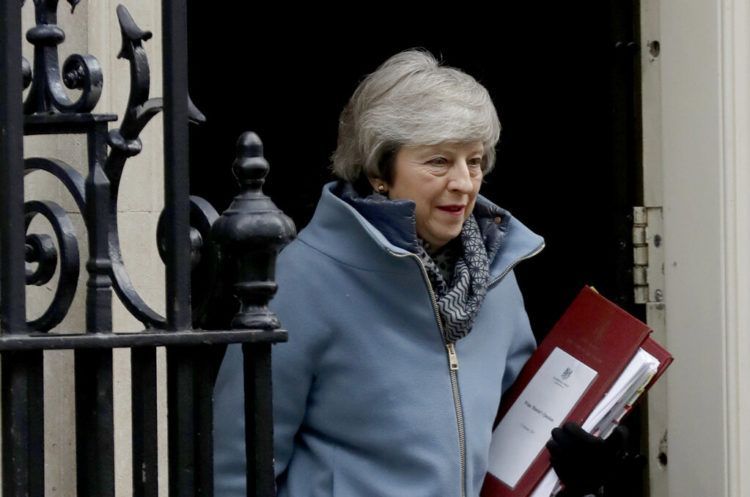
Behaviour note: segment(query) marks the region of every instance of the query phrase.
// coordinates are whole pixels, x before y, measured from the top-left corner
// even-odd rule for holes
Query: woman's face
[[[392,184],[388,185],[388,196],[392,199],[407,199],[416,202],[416,230],[418,235],[430,244],[433,249],[438,249],[460,234],[465,219],[472,213],[483,176],[482,168],[484,151],[481,141],[465,143],[448,142],[436,145],[416,146],[404,146],[397,153],[394,166]]]

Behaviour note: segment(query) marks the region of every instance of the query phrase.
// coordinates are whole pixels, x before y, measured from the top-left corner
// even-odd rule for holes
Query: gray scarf
[[[464,337],[471,331],[474,320],[486,295],[489,278],[489,261],[488,250],[483,241],[478,223],[472,214],[464,223],[460,236],[431,257],[428,253],[429,246],[424,242],[420,243],[417,253],[424,264],[437,298],[438,308],[442,320],[445,343],[452,343]],[[492,256],[497,251],[497,247],[490,247],[493,251]],[[446,270],[441,271],[443,263]]]

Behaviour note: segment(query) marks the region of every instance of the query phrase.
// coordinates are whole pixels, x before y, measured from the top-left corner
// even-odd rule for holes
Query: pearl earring
[[[386,190],[385,185],[381,184],[380,183],[377,187],[377,191],[382,194],[385,193]]]

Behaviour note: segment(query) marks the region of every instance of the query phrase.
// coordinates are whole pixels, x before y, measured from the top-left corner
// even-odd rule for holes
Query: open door
[[[450,64],[471,73],[491,91],[503,125],[496,170],[487,177],[482,193],[511,212],[547,240],[545,252],[516,271],[533,326],[540,338],[553,324],[584,284],[589,284],[621,306],[644,318],[643,307],[633,304],[632,206],[641,205],[641,153],[639,5],[637,1],[555,2],[544,3],[501,2],[493,6],[491,16],[482,10],[408,12],[378,4],[376,12],[310,12],[310,6],[293,11],[266,5],[238,3],[229,12],[195,0],[190,2],[191,46],[191,95],[208,120],[205,125],[191,130],[191,183],[194,192],[221,206],[226,204],[236,189],[229,172],[234,142],[242,131],[254,130],[262,137],[272,170],[265,192],[302,228],[310,218],[324,182],[329,181],[329,157],[335,148],[338,115],[361,78],[395,52],[412,47],[424,47]],[[635,445],[640,444],[642,414],[629,419]],[[222,26],[220,38],[204,36],[205,25]]]

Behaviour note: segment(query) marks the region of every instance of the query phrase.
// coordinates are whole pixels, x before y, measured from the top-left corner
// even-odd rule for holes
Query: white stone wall
[[[122,44],[115,8],[124,3],[140,28],[153,31],[155,36],[145,44],[151,67],[151,96],[161,96],[161,2],[130,0],[81,1],[72,15],[68,3],[61,1],[58,10],[58,23],[66,34],[66,40],[59,48],[61,65],[70,53],[92,54],[100,61],[104,75],[104,89],[95,112],[122,115],[127,103],[130,83],[128,61],[116,58]],[[127,162],[120,189],[118,208],[118,219],[124,259],[136,288],[147,303],[160,313],[164,312],[164,267],[158,256],[155,241],[156,224],[163,205],[163,157],[161,116],[156,116],[142,134],[143,152]],[[45,476],[46,496],[75,496],[75,435],[74,426],[73,354],[69,351],[56,351],[45,354],[46,452]],[[84,312],[87,248],[85,227],[72,199],[58,182],[44,173],[34,173],[25,180],[26,198],[54,200],[64,207],[76,226],[81,254],[81,276],[72,311],[54,332],[84,331],[85,327]],[[115,408],[116,492],[119,497],[131,494],[130,411],[130,383],[129,350],[115,350],[114,365],[115,387]],[[27,137],[24,141],[24,157],[51,157],[63,160],[83,174],[87,171],[85,135]],[[50,283],[41,287],[28,287],[28,316],[37,316],[46,308],[56,287],[56,276]],[[113,300],[113,327],[119,331],[136,331],[144,327],[125,310],[115,296]],[[34,2],[27,2],[23,9],[23,31],[34,25]],[[166,429],[163,425],[159,437],[163,463],[166,459]],[[162,420],[165,412],[165,386],[160,374],[160,401]],[[160,472],[160,492],[166,496],[166,466]],[[25,41],[24,56],[33,64],[33,47]],[[119,127],[119,122],[113,122],[109,128]],[[43,230],[44,222],[34,222]],[[159,369],[163,372],[163,353]]]

